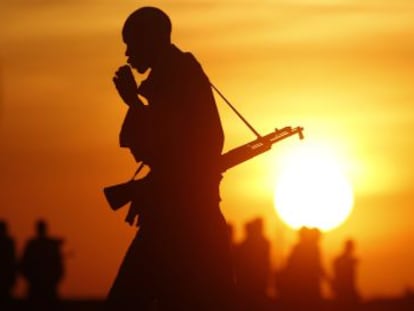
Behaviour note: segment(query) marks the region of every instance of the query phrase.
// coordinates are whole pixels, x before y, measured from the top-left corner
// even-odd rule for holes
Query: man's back
[[[157,218],[151,221],[160,221],[175,218],[189,222],[188,217],[219,212],[219,185],[221,180],[220,161],[224,137],[219,115],[208,79],[200,65],[190,53],[184,53],[172,44],[164,54],[164,58],[151,72],[147,80],[142,83],[139,88],[140,95],[146,98],[148,102],[146,118],[150,120],[146,129],[145,139],[137,138],[137,145],[141,142],[149,144],[143,149],[150,149],[151,158],[147,160],[152,172],[146,177],[152,191],[147,191],[146,195],[152,197],[150,207],[141,209],[141,223],[149,218]],[[187,215],[180,214],[181,211]]]
[[[219,116],[209,82],[200,65],[190,53],[183,53],[173,44],[165,54],[165,58],[152,71],[148,79],[142,83],[139,89],[140,93],[148,100],[153,126],[152,136],[155,144],[154,148],[158,151],[153,168],[162,170],[183,176],[185,174],[190,178],[209,178],[204,175],[214,171],[218,172],[218,163],[222,151],[224,138]]]
[[[17,263],[16,265],[15,247],[14,240],[10,237],[6,235],[0,235],[0,301],[11,298],[11,291],[16,279],[16,271]]]
[[[61,250],[61,240],[45,237],[38,237],[28,241],[24,251],[21,263],[21,269],[22,273],[29,285],[29,295],[35,298],[35,297],[54,298],[56,294],[58,284],[63,276],[63,266]]]

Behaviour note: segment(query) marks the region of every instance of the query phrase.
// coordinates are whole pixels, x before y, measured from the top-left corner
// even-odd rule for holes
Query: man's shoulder
[[[196,73],[196,72],[203,73],[204,73],[203,69],[200,63],[193,53],[188,51],[183,51],[178,48],[174,45],[175,55],[175,64],[181,68],[181,70],[184,70]]]

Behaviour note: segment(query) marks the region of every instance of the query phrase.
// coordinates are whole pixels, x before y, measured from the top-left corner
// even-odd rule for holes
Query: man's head
[[[42,219],[38,219],[36,223],[36,230],[37,234],[39,237],[43,237],[47,235],[47,222]]]
[[[354,240],[350,239],[349,239],[345,241],[344,246],[345,253],[349,254],[353,253],[355,248],[355,244]]]
[[[157,8],[153,7],[143,7],[133,12],[127,19],[124,24],[122,32],[123,41],[124,41],[127,47],[125,53],[128,58],[127,62],[136,69],[143,74],[147,69],[152,67],[159,57],[159,54],[169,46],[171,42],[171,23],[169,18],[164,12]]]
[[[258,217],[259,218],[256,218],[247,223],[246,222],[245,229],[246,233],[248,236],[255,237],[262,236],[263,232],[263,219]]]
[[[7,234],[7,225],[6,221],[2,220],[0,220],[0,236],[6,236]]]

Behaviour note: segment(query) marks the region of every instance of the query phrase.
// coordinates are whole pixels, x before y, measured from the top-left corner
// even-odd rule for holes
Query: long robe
[[[121,132],[121,145],[139,154],[151,168],[151,172],[137,188],[137,197],[132,204],[139,218],[139,230],[126,255],[108,297],[110,303],[145,310],[155,303],[163,310],[233,310],[234,282],[230,251],[230,242],[226,222],[220,209],[219,185],[222,177],[219,163],[223,146],[224,135],[208,78],[200,65],[191,53],[184,53],[172,44],[169,50],[138,89],[147,100],[149,105],[139,111],[142,115],[134,118],[143,122],[136,124],[126,119]]]

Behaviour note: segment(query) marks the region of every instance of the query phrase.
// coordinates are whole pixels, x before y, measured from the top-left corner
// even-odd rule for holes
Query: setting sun
[[[335,228],[345,221],[351,212],[353,204],[353,192],[350,184],[341,170],[341,166],[332,154],[322,148],[311,147],[304,145],[294,150],[288,156],[277,179],[275,194],[275,207],[277,212],[283,221],[290,226],[295,229],[305,226],[310,227],[315,227],[325,231]]]

